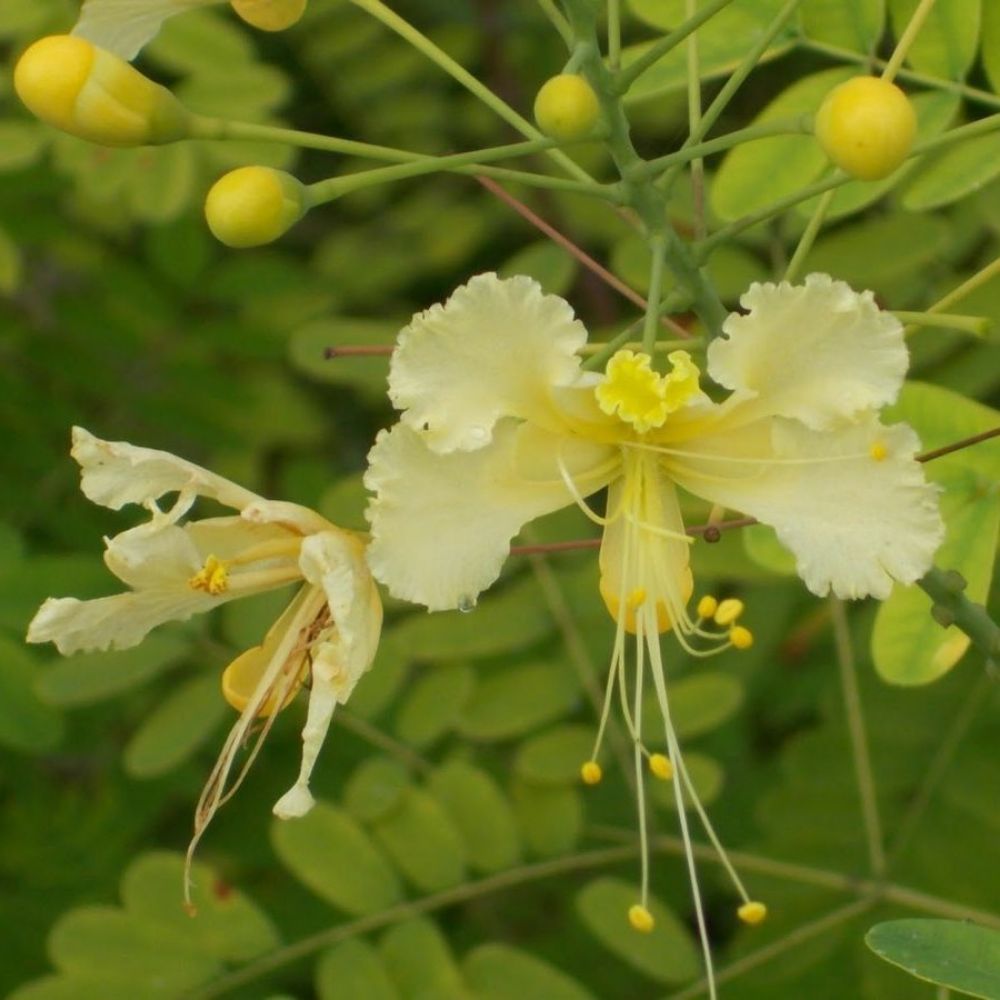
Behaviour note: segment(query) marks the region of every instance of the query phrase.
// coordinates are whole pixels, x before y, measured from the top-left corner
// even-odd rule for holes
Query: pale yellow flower
[[[644,760],[657,778],[674,781],[683,835],[688,839],[681,785],[714,837],[683,764],[671,722],[659,635],[671,627],[682,646],[699,656],[752,644],[752,633],[738,622],[743,603],[702,599],[693,615],[687,608],[693,586],[677,488],[773,526],[811,592],[849,598],[888,596],[894,580],[910,584],[926,572],[943,533],[936,491],[915,459],[920,442],[908,425],[882,425],[877,410],[896,399],[909,361],[899,322],[876,306],[873,296],[817,273],[800,285],[753,284],[740,301],[747,314],[731,314],[707,354],[708,375],[731,394],[716,403],[701,389],[698,367],[685,351],[673,352],[663,372],[642,352],[618,351],[599,374],[581,368],[586,332],[567,303],[523,276],[504,280],[488,273],[474,278],[446,302],[416,316],[400,335],[391,363],[390,396],[402,413],[397,424],[377,437],[365,482],[372,492],[369,561],[375,574],[395,595],[435,610],[473,606],[480,592],[497,578],[513,537],[531,519],[575,502],[603,527],[599,589],[617,625],[602,730],[617,687],[634,742],[641,818]],[[650,681],[659,701],[669,759],[647,752],[640,729],[642,686]],[[597,514],[584,498],[607,486],[606,513]],[[643,896],[632,925],[647,930],[644,861]],[[600,781],[600,766],[592,759],[581,771],[585,783]],[[634,669],[626,674],[626,636],[635,634]]]
[[[163,22],[177,14],[196,8],[222,3],[227,0],[85,0],[79,19],[72,33],[88,40],[98,46],[127,60],[134,58],[143,46],[154,38]],[[234,11],[249,24],[266,31],[280,31],[297,22],[304,12],[307,0],[228,0]]]
[[[29,624],[28,642],[54,642],[61,653],[133,647],[158,625],[217,608],[228,601],[300,582],[299,589],[261,644],[240,655],[223,674],[224,696],[241,712],[203,794],[196,820],[196,838],[231,791],[229,778],[235,759],[255,724],[263,719],[263,734],[307,677],[311,683],[299,778],[273,809],[282,818],[304,815],[313,804],[308,782],[336,706],[345,702],[373,659],[381,630],[382,606],[365,560],[364,544],[357,535],[340,529],[310,509],[294,504],[267,500],[207,470],[165,452],[100,440],[81,428],[74,428],[72,454],[81,467],[81,489],[91,501],[116,510],[139,503],[149,511],[150,519],[105,541],[105,564],[129,589],[121,594],[95,599],[49,598]],[[200,496],[237,511],[237,515],[183,520]],[[174,498],[165,510],[159,504],[166,495]]]

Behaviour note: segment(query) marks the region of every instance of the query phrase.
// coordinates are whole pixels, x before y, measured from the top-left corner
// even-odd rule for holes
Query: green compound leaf
[[[447,763],[432,774],[428,782],[428,790],[443,807],[463,839],[466,856],[471,869],[481,872],[499,871],[514,866],[521,858],[520,838],[511,805],[495,782],[485,771],[461,760],[454,760]]]
[[[171,693],[146,719],[125,747],[123,759],[125,770],[136,778],[152,778],[168,772],[190,757],[218,728],[221,722],[228,717],[236,718],[222,696],[217,675],[208,675],[191,679]]]
[[[466,992],[448,944],[438,927],[430,920],[416,918],[396,925],[386,932],[380,943],[380,953],[402,1000],[466,1000]]]
[[[396,719],[395,731],[398,738],[406,744],[421,748],[431,745],[457,725],[476,685],[476,673],[466,664],[448,664],[440,666],[427,666],[422,668],[400,707]]]
[[[526,845],[532,853],[545,857],[557,856],[568,853],[575,848],[581,838],[583,822],[583,804],[579,790],[574,787],[541,787],[515,779],[512,783],[511,798],[518,824]]]
[[[64,727],[61,714],[40,699],[34,690],[38,667],[35,658],[19,643],[0,637],[0,745],[22,752],[33,753],[44,753],[55,748],[62,739]]]
[[[935,565],[960,572],[969,585],[965,593],[972,602],[984,603],[989,591],[1000,524],[1000,494],[995,487],[1000,477],[1000,443],[988,441],[969,449],[948,455],[926,464],[927,476],[945,488],[940,500],[948,534],[935,557]],[[898,587],[879,608],[871,640],[872,655],[878,673],[890,683],[906,685],[927,684],[951,669],[969,647],[969,638],[954,627],[944,629],[930,616],[931,600],[919,587]],[[928,451],[1000,425],[1000,413],[940,387],[910,382],[904,389],[899,402],[889,411],[889,419],[905,420],[915,428]]]
[[[629,923],[627,914],[630,907],[640,901],[636,886],[618,879],[602,877],[591,881],[577,895],[575,901],[578,913],[590,932],[612,953],[659,983],[679,983],[693,978],[700,973],[700,957],[689,932],[669,908],[658,899],[651,896],[647,904],[655,922],[653,932],[646,934],[634,930]]]
[[[491,656],[529,645],[552,632],[555,627],[534,578],[526,577],[496,594],[488,594],[469,612],[447,611],[430,614],[412,614],[397,624],[393,629],[396,640],[418,652],[421,659],[427,661]]]
[[[524,781],[539,785],[563,785],[574,784],[579,781],[581,764],[591,759],[595,736],[594,727],[571,724],[565,724],[554,727],[527,740],[519,748],[513,764],[514,772]]]
[[[742,682],[737,678],[719,671],[711,671],[684,677],[669,683],[668,694],[671,719],[679,739],[690,739],[716,729],[738,711],[742,703],[744,690]],[[665,738],[659,705],[654,692],[649,692],[643,703],[643,733],[648,734],[652,742],[663,745]]]
[[[272,826],[272,841],[279,858],[298,879],[324,900],[352,915],[375,913],[399,902],[402,897],[401,886],[394,870],[366,833],[343,811],[319,801],[308,815],[300,819],[275,822]]]
[[[594,995],[561,970],[522,950],[502,944],[484,944],[474,949],[464,957],[461,968],[476,1000],[594,1000]]]
[[[317,966],[316,987],[320,1000],[344,1000],[351,997],[367,1000],[401,1000],[384,963],[374,948],[364,940],[350,939],[323,954]]]
[[[993,133],[968,140],[942,152],[923,167],[906,189],[901,202],[908,211],[919,212],[951,204],[984,187],[1000,174],[1000,134]]]
[[[74,978],[99,978],[110,975],[120,984],[113,996],[126,995],[133,987],[138,995],[171,996],[211,979],[223,970],[222,964],[192,945],[166,938],[156,926],[132,919],[116,908],[92,906],[72,910],[56,923],[49,938],[49,953],[54,964],[64,973]]]
[[[978,51],[980,22],[983,0],[936,0],[907,54],[907,63],[918,71],[935,76],[958,80],[964,79]],[[899,38],[921,0],[890,0],[889,4],[894,32]]]
[[[494,741],[510,739],[522,735],[563,716],[576,700],[578,692],[577,680],[569,667],[561,662],[547,660],[490,668],[484,668],[458,722],[458,731],[464,736],[477,741]]]
[[[940,919],[901,919],[878,924],[870,929],[865,938],[866,944],[880,957],[904,969],[913,976],[983,1000],[996,1000],[1000,995],[1000,932],[966,922]]]
[[[802,30],[807,37],[823,43],[864,53],[873,51],[884,30],[886,17],[885,0],[805,0],[799,8]]]
[[[377,821],[397,808],[401,801],[404,790],[409,783],[409,777],[405,768],[395,759],[384,757],[374,757],[365,761],[354,770],[347,782],[344,793],[344,805],[353,817],[362,822]]]
[[[772,0],[740,0],[716,14],[698,30],[699,65],[701,78],[705,80],[729,74],[740,62],[750,47],[764,35],[781,4]],[[661,95],[667,92],[685,88],[687,80],[687,45],[677,46],[639,78],[630,90],[626,99],[632,101]],[[675,27],[685,20],[683,0],[632,0],[631,5],[637,14],[649,23],[664,30]],[[761,57],[760,64],[773,59],[790,49],[793,44],[794,19],[790,19],[787,25]],[[643,43],[625,48],[622,53],[622,66],[626,67],[645,52],[651,43]]]
[[[825,155],[813,136],[795,134],[768,138],[745,144],[733,150],[724,158],[711,186],[711,206],[718,217],[728,221],[755,211],[802,188],[818,178],[828,162]],[[831,88],[855,73],[850,68],[835,68],[816,73],[794,82],[766,106],[754,120],[754,124],[796,117],[816,110]]]
[[[403,790],[397,806],[372,825],[374,835],[407,879],[424,892],[434,892],[458,884],[465,877],[465,859],[463,842],[454,824],[437,800],[421,789],[410,787]]]
[[[983,5],[982,16],[981,45],[981,54],[983,66],[995,92],[1000,90],[1000,5],[988,2]]]
[[[562,247],[548,240],[541,240],[524,247],[509,258],[497,268],[498,277],[505,278],[516,275],[526,275],[538,280],[546,293],[564,296],[569,289],[577,269],[575,259]]]

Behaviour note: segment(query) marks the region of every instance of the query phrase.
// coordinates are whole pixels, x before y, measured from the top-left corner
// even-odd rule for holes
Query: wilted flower
[[[133,647],[158,625],[219,607],[228,601],[301,582],[301,586],[261,644],[241,654],[226,669],[221,682],[225,698],[241,713],[208,780],[196,813],[195,842],[220,805],[234,792],[276,716],[307,679],[311,683],[299,778],[273,807],[281,818],[304,815],[314,804],[308,781],[337,704],[345,702],[373,660],[381,628],[381,603],[365,561],[364,544],[357,535],[338,528],[312,510],[295,504],[267,500],[207,470],[165,452],[100,440],[81,428],[74,428],[72,454],[81,467],[83,493],[94,502],[118,511],[127,504],[141,504],[150,512],[150,519],[105,541],[105,564],[130,590],[98,599],[49,598],[29,625],[28,642],[53,641],[61,653]],[[236,510],[236,515],[183,520],[199,496]],[[239,750],[261,720],[260,737],[232,788],[228,780]],[[161,510],[160,499],[174,494],[171,506]]]

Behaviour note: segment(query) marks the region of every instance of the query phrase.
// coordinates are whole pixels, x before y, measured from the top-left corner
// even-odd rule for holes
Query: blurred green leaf
[[[497,270],[499,277],[505,278],[515,275],[527,275],[537,280],[547,294],[565,295],[571,284],[577,268],[575,259],[562,247],[548,240],[541,240],[524,247],[506,260]]]
[[[308,815],[300,819],[275,822],[272,826],[272,840],[276,851],[283,864],[301,881],[324,900],[352,915],[375,913],[400,901],[401,888],[394,870],[366,833],[344,811],[319,801]]]
[[[570,852],[581,839],[583,820],[583,805],[579,790],[575,787],[537,786],[514,778],[511,789],[511,798],[519,827],[526,844],[533,853],[545,857],[556,856]]]
[[[920,72],[959,81],[964,78],[978,51],[982,0],[938,0],[931,7],[919,33],[915,37],[907,55],[907,63]],[[920,0],[888,0],[894,32],[897,37],[901,36],[917,7]]]
[[[903,195],[902,204],[909,211],[920,212],[948,205],[984,187],[1000,174],[1000,134],[994,133],[965,141],[944,151],[927,162],[908,185]]]
[[[462,970],[476,1000],[592,1000],[593,994],[563,972],[526,951],[503,944],[484,944],[472,950],[462,960]]]
[[[874,50],[884,30],[886,14],[884,0],[804,0],[799,9],[803,31],[808,37],[824,43],[867,54]]]
[[[956,920],[928,919],[904,919],[878,924],[870,929],[865,938],[866,943],[876,954],[920,979],[934,983],[970,996],[993,1000],[1000,995],[1000,934],[995,930]]]
[[[35,691],[37,664],[34,658],[19,644],[0,636],[0,744],[21,752],[42,753],[53,750],[63,738],[63,720],[59,713],[39,699]]]
[[[374,822],[389,814],[399,806],[405,789],[409,783],[409,776],[403,765],[393,758],[379,756],[370,758],[362,762],[349,777],[344,792],[344,805],[354,818],[361,822]]]
[[[574,784],[579,781],[581,764],[591,759],[595,736],[595,730],[589,726],[563,724],[536,735],[521,744],[514,761],[514,772],[525,781],[540,785],[559,785]]]
[[[655,925],[651,933],[645,934],[632,929],[627,916],[629,908],[640,901],[636,887],[618,879],[602,877],[591,881],[575,895],[577,911],[587,928],[602,945],[623,961],[628,963],[659,983],[677,983],[692,979],[700,973],[700,956],[687,930],[670,909],[656,897],[649,896],[648,908],[654,919]]]
[[[483,770],[463,761],[452,760],[433,772],[428,780],[428,789],[446,811],[463,839],[465,853],[471,868],[481,872],[499,871],[512,866],[520,859],[520,840],[510,804],[492,778]]]
[[[321,956],[316,973],[316,987],[320,1000],[344,1000],[349,997],[363,998],[367,1000],[400,1000],[400,995],[395,988],[383,963],[375,949],[365,941],[358,939],[349,939],[327,951]]]
[[[716,671],[708,671],[671,680],[668,687],[669,708],[675,731],[679,739],[691,739],[718,728],[738,711],[743,701],[743,685],[738,678]],[[659,705],[654,692],[650,692],[643,704],[643,732],[659,744],[665,739]]]
[[[464,986],[447,941],[434,923],[427,919],[416,918],[398,923],[387,931],[380,942],[380,952],[400,995],[401,1000],[464,1000]]]
[[[395,729],[397,737],[405,743],[421,748],[431,745],[447,733],[459,722],[476,684],[476,674],[467,664],[447,664],[438,667],[428,666],[422,667],[398,711]]]
[[[168,695],[145,720],[126,745],[123,757],[124,769],[132,776],[143,779],[159,776],[175,768],[198,750],[218,728],[223,719],[236,718],[222,696],[218,677],[210,675],[189,679]]]

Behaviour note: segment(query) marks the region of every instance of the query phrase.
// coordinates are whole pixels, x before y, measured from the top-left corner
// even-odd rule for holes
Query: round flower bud
[[[852,176],[864,180],[877,180],[888,176],[904,162],[914,142],[917,125],[914,109],[904,92],[892,83],[875,77],[859,76],[843,82],[830,91],[821,105],[815,120],[815,136],[826,154],[836,165]]]
[[[229,247],[246,248],[267,244],[280,237],[301,218],[306,209],[306,189],[297,179],[285,172],[262,166],[248,166],[231,171],[216,181],[206,196],[205,214],[208,225],[214,236]]]
[[[238,16],[247,23],[261,30],[274,32],[284,30],[300,20],[305,10],[307,0],[231,0],[231,6]]]
[[[600,115],[600,108],[596,94],[584,77],[573,74],[560,74],[548,80],[539,90],[534,105],[534,115],[539,128],[550,137],[561,140],[571,140],[584,137],[593,129]]]
[[[186,137],[189,132],[189,114],[170,91],[145,77],[127,62],[79,37],[59,35],[43,38],[31,45],[23,54],[15,67],[14,84],[20,99],[41,120],[77,137],[108,146],[132,146],[167,143]]]

